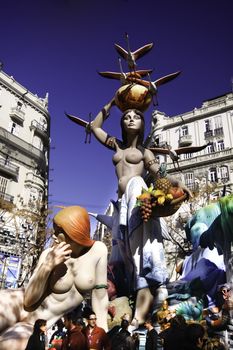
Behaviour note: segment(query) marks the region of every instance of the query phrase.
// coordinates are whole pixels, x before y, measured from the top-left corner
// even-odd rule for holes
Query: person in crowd
[[[47,350],[48,348],[46,345],[46,320],[42,319],[37,319],[34,324],[33,332],[29,339],[25,350]]]
[[[120,329],[111,339],[111,346],[113,350],[135,350],[134,340],[133,340],[129,331],[128,332],[129,323],[130,322],[125,319],[123,319],[121,323]]]
[[[190,325],[189,323],[186,329],[186,340],[185,349],[188,350],[198,350],[202,349],[204,342],[205,329],[204,328],[201,324],[197,323],[191,323]]]
[[[146,339],[145,350],[157,350],[158,344],[158,335],[156,330],[155,330],[152,318],[149,317],[145,322],[145,326],[147,330]]]
[[[95,241],[90,238],[90,220],[86,209],[79,206],[71,206],[63,209],[58,212],[53,219],[55,240],[53,246],[43,251],[41,255],[37,266],[24,292],[17,290],[12,292],[8,292],[0,305],[1,316],[0,321],[0,331],[6,330],[0,337],[0,350],[24,350],[32,328],[31,328],[36,319],[45,319],[49,328],[66,313],[74,309],[83,302],[84,296],[87,292],[91,292],[91,297],[92,307],[98,318],[98,325],[107,330],[108,295],[107,294],[107,248],[105,244],[99,241]],[[14,310],[8,309],[14,300]],[[7,326],[14,326],[7,329]]]
[[[60,350],[62,345],[62,341],[64,337],[66,332],[64,330],[64,324],[61,318],[56,322],[55,327],[57,328],[52,335],[50,339],[49,344],[54,345],[56,344],[56,350]]]
[[[95,350],[111,350],[111,347],[109,338],[107,334],[103,328],[97,326],[97,318],[95,312],[92,311],[89,315],[88,319],[87,320],[87,325],[83,330],[83,332],[87,340],[88,348],[88,349]]]
[[[185,346],[186,332],[187,326],[185,318],[181,315],[175,315],[170,321],[170,327],[166,329],[159,333],[159,337],[162,339],[163,347],[164,350],[183,350],[184,346]],[[175,338],[175,343],[174,341]]]
[[[223,283],[225,284],[219,285],[216,298],[217,302],[217,303],[216,307],[211,310],[209,310],[209,314],[205,317],[208,327],[208,332],[210,335],[214,333],[216,331],[226,330],[227,326],[230,322],[231,318],[231,314],[233,309],[233,304],[232,293],[230,285],[227,283]]]
[[[62,348],[62,350],[88,350],[87,340],[83,333],[82,332],[84,325],[82,318],[78,318],[73,312],[66,314],[64,317],[64,324],[67,331],[66,335],[63,341]]]
[[[107,334],[108,334],[109,339],[112,339],[121,329],[121,325],[119,324],[117,325],[116,325],[112,328],[109,330]],[[129,322],[130,323],[131,318],[129,314],[128,313],[124,313],[121,317],[121,321],[125,320]]]
[[[133,334],[131,335],[134,343],[134,350],[139,350],[140,342],[140,337],[139,333],[135,331],[136,332],[131,333]]]
[[[206,340],[202,348],[202,350],[225,350],[227,349],[225,345],[219,340],[221,339],[215,338],[210,338]]]

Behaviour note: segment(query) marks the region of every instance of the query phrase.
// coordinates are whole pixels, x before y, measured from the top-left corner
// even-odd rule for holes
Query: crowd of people
[[[39,319],[35,322],[33,332],[29,339],[25,350],[126,350],[139,350],[140,342],[140,333],[145,332],[146,337],[145,350],[226,350],[227,348],[224,344],[223,340],[215,335],[209,335],[207,327],[197,322],[186,322],[185,318],[181,315],[176,315],[171,318],[168,323],[169,325],[163,329],[159,326],[157,313],[148,317],[145,322],[144,326],[133,332],[129,331],[130,321],[127,314],[123,314],[121,323],[107,332],[102,328],[97,326],[97,318],[95,312],[90,310],[89,314],[83,317],[75,312],[66,313],[56,324],[56,329],[50,337],[46,329],[46,320]]]

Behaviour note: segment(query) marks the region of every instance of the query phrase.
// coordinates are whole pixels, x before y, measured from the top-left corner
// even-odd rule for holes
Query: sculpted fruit
[[[184,195],[184,192],[182,188],[178,187],[171,187],[169,190],[169,194],[171,194],[172,195],[174,199],[178,198]]]
[[[137,199],[142,200],[150,199],[151,197],[150,193],[145,192],[143,193],[137,197]]]

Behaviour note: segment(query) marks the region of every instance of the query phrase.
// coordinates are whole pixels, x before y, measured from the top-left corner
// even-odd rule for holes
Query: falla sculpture
[[[157,150],[151,150],[144,146],[144,112],[148,109],[157,93],[157,88],[178,76],[180,72],[172,73],[153,81],[150,76],[153,70],[149,69],[138,70],[136,61],[152,49],[153,43],[144,45],[135,51],[131,51],[129,45],[129,38],[126,34],[127,50],[116,44],[114,45],[118,53],[126,61],[129,71],[124,73],[120,59],[120,72],[98,72],[103,77],[120,81],[121,85],[114,94],[113,98],[105,105],[91,122],[72,115],[66,114],[69,119],[81,126],[85,127],[88,133],[93,133],[96,139],[107,148],[115,152],[113,156],[113,162],[115,166],[118,183],[118,197],[114,204],[114,212],[112,216],[96,215],[98,219],[111,228],[113,244],[110,258],[108,262],[114,269],[115,284],[118,288],[117,295],[133,295],[135,303],[132,326],[136,326],[143,323],[152,303],[160,304],[167,294],[165,285],[168,279],[162,240],[166,230],[159,217],[170,215],[170,211],[165,212],[168,206],[164,205],[163,213],[158,215],[152,215],[149,221],[142,216],[143,208],[139,208],[139,202],[144,204],[142,198],[138,199],[144,191],[150,191],[143,177],[146,170],[154,178],[154,186],[161,185],[164,192],[168,192],[169,188],[180,188],[180,199],[176,198],[173,208],[173,213],[183,201],[192,195],[187,187],[174,177],[168,176],[165,171],[162,178],[159,164],[155,154]],[[108,134],[102,127],[105,121],[110,115],[110,111],[114,106],[122,111],[121,125],[122,133],[122,140]],[[155,202],[159,204],[162,200],[162,196]],[[166,194],[167,198],[172,198],[172,194]],[[122,268],[123,281],[119,273]],[[155,204],[154,200],[149,205]],[[156,206],[153,210],[158,210]],[[121,285],[123,290],[119,290]],[[173,205],[170,201],[169,206]]]
[[[120,72],[99,72],[104,77],[120,80],[121,84],[112,98],[100,111],[94,119],[89,121],[67,114],[69,119],[83,127],[108,149],[114,151],[113,160],[118,181],[118,198],[112,201],[114,209],[112,217],[99,214],[92,214],[111,229],[113,243],[110,257],[107,262],[107,249],[104,243],[92,240],[90,236],[90,225],[87,210],[78,206],[64,208],[54,218],[54,230],[55,236],[54,245],[43,251],[36,268],[25,289],[7,290],[0,291],[0,350],[24,350],[34,322],[38,318],[46,319],[49,326],[56,322],[62,315],[80,305],[85,297],[84,292],[91,292],[94,311],[98,314],[98,324],[107,330],[107,310],[108,306],[107,287],[107,265],[111,267],[117,297],[122,296],[132,297],[134,301],[133,318],[131,324],[132,328],[144,323],[148,313],[159,308],[168,295],[168,276],[163,247],[163,238],[168,236],[162,216],[170,215],[175,210],[166,212],[167,207],[171,206],[172,200],[176,201],[175,211],[183,201],[192,195],[186,186],[173,177],[166,174],[166,164],[159,164],[155,156],[159,152],[159,148],[145,148],[144,143],[144,113],[151,104],[159,86],[170,81],[178,76],[180,72],[173,73],[152,82],[150,76],[152,69],[138,70],[136,61],[152,49],[153,44],[147,44],[134,51],[130,50],[128,34],[126,36],[127,50],[115,43],[116,52],[128,63],[129,72],[124,73],[120,60]],[[122,111],[121,125],[122,133],[122,141],[109,134],[101,127],[110,115],[110,110],[115,106]],[[144,220],[140,203],[144,203],[140,196],[149,197],[154,197],[148,205],[153,206],[154,215]],[[144,173],[150,174],[154,182],[152,187],[145,182]],[[177,157],[181,151],[168,149],[164,150],[172,157]],[[180,198],[172,199],[171,189],[179,188]],[[211,242],[210,231],[203,242],[207,245]],[[164,202],[167,197],[171,200],[166,208]],[[160,216],[157,211],[160,204],[162,210]],[[56,300],[56,308],[53,307]],[[89,269],[84,268],[88,265]]]

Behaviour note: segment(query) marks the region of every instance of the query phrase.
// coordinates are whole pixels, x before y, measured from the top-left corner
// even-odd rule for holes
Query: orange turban
[[[66,234],[75,242],[83,246],[89,247],[93,245],[95,241],[90,238],[90,221],[89,216],[86,210],[79,206],[70,206],[63,209],[55,215],[53,220],[54,224],[63,229]]]

